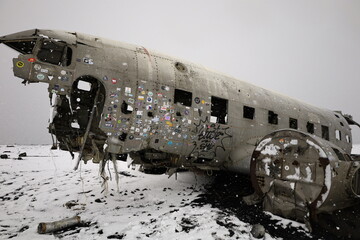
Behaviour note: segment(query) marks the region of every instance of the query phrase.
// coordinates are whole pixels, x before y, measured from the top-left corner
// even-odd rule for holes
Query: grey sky
[[[360,121],[360,111],[358,105],[360,101],[360,14],[360,1],[307,0],[299,1],[277,0],[273,1],[235,0],[216,1],[212,0],[183,1],[155,0],[78,1],[19,0],[0,0],[0,36],[33,28],[66,30],[81,32],[139,45],[194,62],[265,88],[273,90],[320,107],[341,111],[353,115],[354,119]],[[25,87],[20,84],[21,80],[14,77],[12,71],[12,59],[17,53],[1,44],[0,49],[0,144],[13,144],[48,143],[52,140],[47,132],[49,113],[49,102],[46,84],[34,84]],[[353,127],[354,141],[360,143],[360,130]]]

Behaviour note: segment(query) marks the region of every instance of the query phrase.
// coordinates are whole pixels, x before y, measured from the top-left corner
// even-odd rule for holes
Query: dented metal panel
[[[345,154],[341,149],[323,139],[293,130],[280,130],[266,136],[257,146],[252,156],[251,163],[251,177],[254,188],[259,195],[264,196],[263,205],[264,209],[285,217],[303,221],[308,215],[313,216],[319,213],[331,211],[353,205],[357,200],[358,195],[351,192],[353,178],[349,172],[359,171],[359,164],[355,164],[351,161],[340,160],[338,154]],[[334,151],[338,151],[337,155]]]

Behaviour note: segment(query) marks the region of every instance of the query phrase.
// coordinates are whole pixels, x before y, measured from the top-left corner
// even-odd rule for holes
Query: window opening
[[[289,127],[293,129],[298,129],[298,120],[293,118],[289,118]]]
[[[23,39],[19,40],[5,41],[4,44],[13,49],[23,54],[31,54],[36,43],[36,39]]]
[[[274,113],[273,111],[269,111],[268,114],[268,123],[276,125],[278,124],[278,114]]]
[[[121,109],[122,113],[127,114],[129,114],[133,112],[133,107],[129,105],[124,101],[123,102],[121,106]]]
[[[191,107],[192,101],[192,93],[190,92],[178,89],[175,89],[174,98],[174,103],[179,103],[185,106],[187,106]]]
[[[337,149],[333,148],[332,147],[333,150],[336,154],[339,160],[345,161],[344,155]]]
[[[77,88],[84,91],[90,91],[91,89],[91,85],[92,87],[91,83],[83,81],[79,80],[81,81],[78,81]]]
[[[254,119],[255,109],[256,108],[245,106],[243,106],[243,118],[252,119]]]
[[[224,99],[212,96],[211,99],[211,113],[210,122],[214,123],[227,124],[227,118],[228,100],[226,99]]]
[[[179,62],[176,62],[175,65],[176,69],[180,71],[181,72],[186,73],[187,71],[187,69],[185,65]]]
[[[341,132],[338,130],[335,131],[335,136],[337,140],[341,140]]]
[[[322,138],[327,139],[325,140],[329,140],[329,127],[323,125],[321,126],[322,132]]]
[[[349,135],[346,135],[346,141],[349,143],[351,143],[351,140]]]
[[[72,49],[66,46],[64,43],[52,41],[52,40],[45,39],[42,43],[42,44],[37,56],[39,60],[45,62],[56,65],[61,66],[69,66],[71,63],[72,53]]]
[[[314,124],[310,122],[307,122],[307,127],[306,125],[307,131],[308,133],[313,134],[314,134]]]

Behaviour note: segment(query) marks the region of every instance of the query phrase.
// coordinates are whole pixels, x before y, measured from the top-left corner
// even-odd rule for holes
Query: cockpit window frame
[[[1,42],[10,48],[24,55],[31,54],[32,54],[36,51],[38,43],[38,38],[28,38],[24,39],[21,39],[7,40],[3,42]],[[25,49],[18,48],[10,44],[15,42],[17,43],[26,42],[30,42],[34,42],[32,49],[28,51],[23,50]]]
[[[40,40],[38,45],[34,54],[36,54],[36,58],[41,62],[48,64],[54,65],[55,66],[68,67],[72,65],[73,55],[73,49],[65,42],[52,39],[50,39],[44,38]],[[63,45],[62,52],[60,57],[59,60],[56,61],[56,63],[49,60],[46,61],[41,57],[38,55],[41,53],[42,49],[48,49],[46,48],[42,48],[44,45],[45,41],[49,41],[55,45],[58,43],[62,45]]]

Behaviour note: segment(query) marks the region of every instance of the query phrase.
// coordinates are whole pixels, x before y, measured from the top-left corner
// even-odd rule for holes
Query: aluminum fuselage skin
[[[97,109],[99,113],[96,124],[106,138],[110,153],[129,153],[148,152],[165,153],[172,157],[170,165],[176,167],[195,167],[207,170],[227,170],[249,174],[250,158],[258,142],[266,135],[276,130],[289,128],[290,118],[297,120],[297,130],[307,132],[308,122],[314,125],[314,136],[323,137],[322,126],[328,127],[328,140],[349,155],[351,151],[351,130],[346,120],[341,114],[328,110],[315,107],[302,102],[210,70],[198,65],[162,54],[142,47],[77,33],[37,29],[10,35],[0,38],[3,43],[24,39],[35,39],[36,43],[31,53],[19,55],[14,61],[14,75],[31,82],[43,82],[49,84],[49,92],[58,96],[71,96],[76,80],[86,75],[96,80],[105,90],[102,109]],[[71,63],[67,66],[60,66],[39,60],[38,55],[41,47],[45,39],[63,43],[72,50]],[[217,98],[226,101],[223,110],[225,120],[219,121],[213,114],[212,106]],[[178,89],[191,94],[190,104],[175,103],[174,94]],[[255,109],[251,119],[244,117],[244,107]],[[276,116],[276,121],[271,123],[269,112]],[[341,140],[337,139],[335,135],[336,130],[341,131]]]

